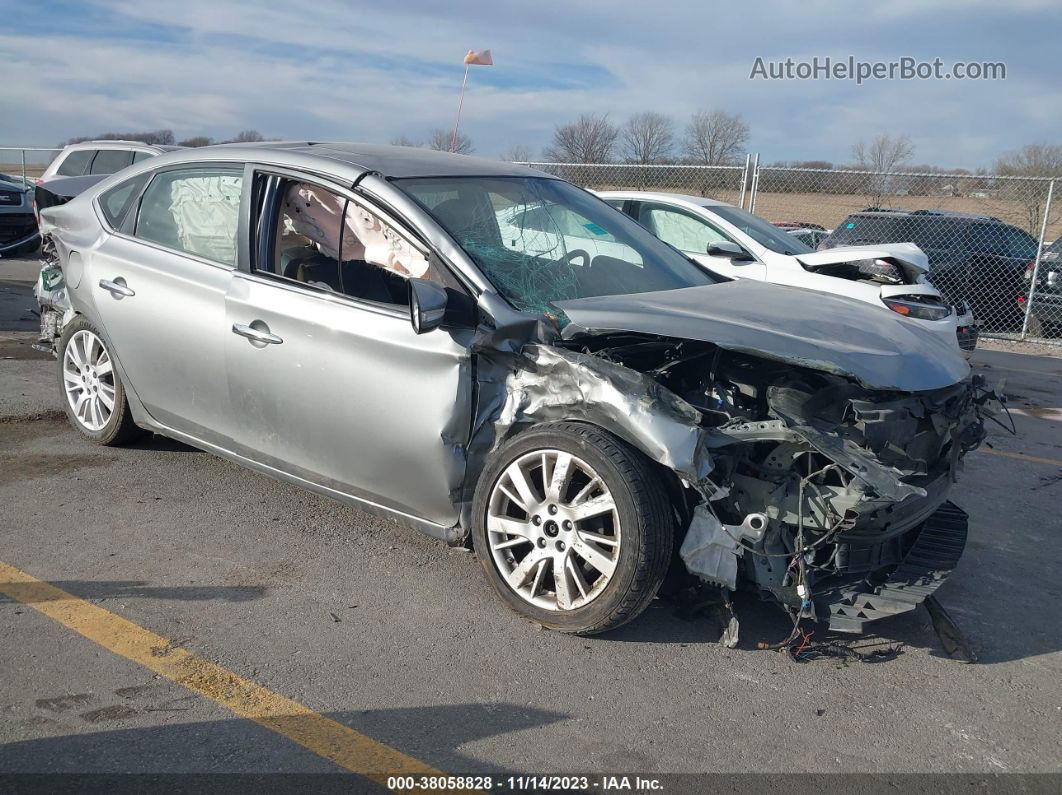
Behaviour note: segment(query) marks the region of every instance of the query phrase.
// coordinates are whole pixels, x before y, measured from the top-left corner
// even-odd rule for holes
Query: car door
[[[471,329],[444,327],[418,336],[412,329],[405,277],[443,278],[429,262],[426,251],[398,222],[337,188],[294,175],[262,172],[256,176],[258,233],[247,270],[236,275],[227,299],[226,364],[230,399],[237,417],[238,441],[246,456],[302,480],[446,527],[457,523],[452,496],[463,480],[463,444],[467,441],[471,414]]]
[[[743,244],[707,220],[689,210],[655,202],[632,202],[631,215],[656,236],[688,255],[714,272],[733,278],[748,278],[762,280],[766,279],[766,267],[756,259],[736,260],[725,257],[708,255],[707,250],[712,243],[731,242],[745,248]]]
[[[99,318],[133,389],[149,413],[162,424],[208,442],[225,445],[231,419],[224,365],[225,298],[237,260],[237,232],[242,194],[243,166],[187,165],[155,172],[135,207],[122,222],[122,230],[108,235],[91,255],[91,273],[86,272]],[[110,194],[125,187],[125,182],[102,195],[100,206],[106,216],[105,202]]]

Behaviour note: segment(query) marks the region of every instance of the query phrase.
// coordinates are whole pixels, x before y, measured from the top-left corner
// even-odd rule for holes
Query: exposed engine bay
[[[561,344],[576,356],[597,359],[645,375],[686,412],[694,411],[703,434],[697,444],[700,463],[693,467],[667,462],[682,478],[685,514],[679,524],[687,529],[680,552],[688,570],[706,582],[734,591],[743,582],[802,616],[830,622],[833,630],[860,631],[866,621],[915,608],[956,564],[965,542],[966,516],[946,499],[964,455],[982,442],[992,394],[978,376],[943,388],[917,392],[867,389],[849,378],[720,348],[712,343],[640,334],[611,333],[579,337]]]

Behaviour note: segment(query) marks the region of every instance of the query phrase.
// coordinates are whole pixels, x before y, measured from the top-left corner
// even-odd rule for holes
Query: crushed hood
[[[713,285],[658,292],[597,297],[555,302],[571,321],[564,331],[565,338],[616,331],[648,334],[713,343],[723,348],[850,377],[869,389],[916,391],[939,389],[956,383],[969,376],[969,367],[958,348],[884,308],[879,309],[854,300],[825,293],[746,280],[738,280]]]
[[[892,259],[898,262],[908,270],[917,273],[925,273],[929,271],[928,257],[920,248],[912,243],[896,243],[838,247],[820,251],[795,255],[797,260],[805,266],[812,269],[830,265],[866,259]]]

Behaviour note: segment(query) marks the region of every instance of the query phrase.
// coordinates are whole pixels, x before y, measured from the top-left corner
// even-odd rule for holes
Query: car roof
[[[852,213],[847,217],[896,218],[916,218],[943,219],[967,222],[1003,223],[1000,219],[986,215],[949,210],[927,209],[916,210],[876,208]]]
[[[390,178],[460,176],[550,176],[524,166],[515,165],[508,162],[413,147],[352,143],[295,141],[272,141],[249,144],[225,144],[185,151],[185,156],[192,160],[199,154],[222,150],[233,153],[240,152],[240,157],[249,160],[261,159],[263,152],[268,152],[271,159],[292,156],[297,160],[307,159],[311,162],[341,164],[358,173],[376,173]]]
[[[664,202],[677,201],[704,207],[721,206],[733,206],[728,203],[700,196],[663,192],[634,191],[614,190],[612,191],[600,191],[596,194],[604,198],[613,197],[633,198],[643,200],[652,200]]]
[[[161,152],[181,150],[185,148],[173,145],[150,144],[138,141],[131,141],[115,139],[95,140],[83,141],[66,145],[63,150],[92,149],[131,149],[146,151]]]

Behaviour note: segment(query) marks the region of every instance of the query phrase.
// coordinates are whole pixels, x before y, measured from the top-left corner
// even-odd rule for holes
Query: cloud
[[[905,1],[868,7],[817,0],[802,4],[747,2],[735,7],[682,0],[652,6],[591,0],[579,3],[539,0],[534,5],[454,1],[444,4],[419,0],[388,5],[319,0],[313,3],[194,0],[167,4],[128,0],[100,0],[92,3],[20,4],[0,41],[5,71],[4,105],[18,110],[4,125],[5,143],[44,144],[94,132],[171,127],[178,136],[204,134],[222,137],[252,126],[273,137],[386,141],[401,134],[423,138],[431,128],[452,125],[464,51],[491,47],[497,66],[473,69],[463,124],[481,154],[492,155],[515,142],[543,147],[556,124],[583,112],[609,113],[618,122],[633,112],[650,109],[673,115],[680,130],[690,114],[703,107],[742,113],[752,127],[752,144],[766,160],[815,158],[844,162],[854,141],[885,131],[908,133],[917,141],[917,160],[970,168],[989,164],[1000,151],[1057,134],[1062,110],[1053,81],[1058,26],[1048,2],[1021,0],[1005,8],[980,0],[944,0],[944,5]],[[851,55],[861,59],[931,58],[1008,61],[1008,80],[1000,83],[947,81],[848,83],[826,81],[750,82],[753,58],[777,59]]]

